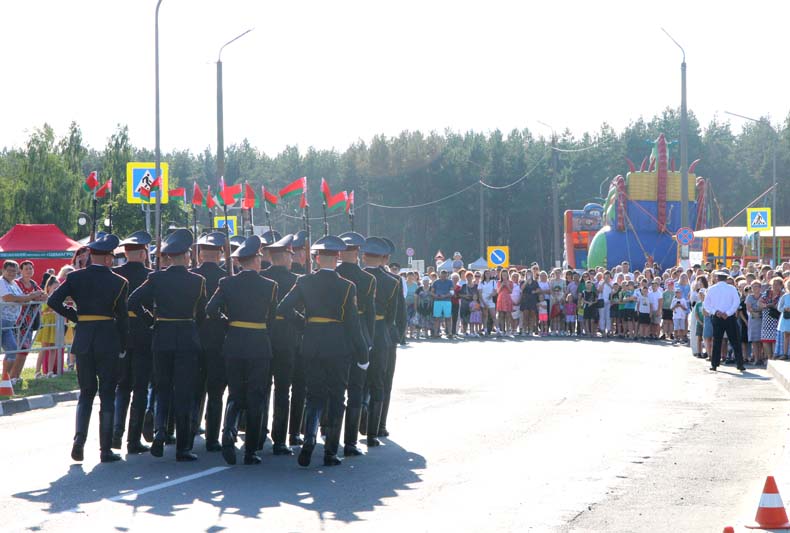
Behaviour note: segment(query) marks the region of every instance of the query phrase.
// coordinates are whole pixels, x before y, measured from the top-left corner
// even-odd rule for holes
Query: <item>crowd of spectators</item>
[[[537,262],[526,268],[468,270],[459,264],[447,269],[429,267],[424,275],[402,268],[408,318],[407,339],[513,337],[583,337],[593,339],[619,339],[632,342],[656,342],[689,345],[694,356],[709,359],[713,344],[713,326],[704,305],[705,293],[713,283],[719,282],[710,263],[684,268],[679,266],[663,269],[653,263],[640,270],[633,270],[627,261],[611,269],[597,268],[584,271],[556,269],[544,270]],[[757,262],[742,265],[736,260],[728,268],[723,265],[719,273],[727,274],[723,282],[736,286],[741,298],[736,315],[740,336],[735,342],[740,342],[749,363],[763,366],[768,358],[788,359],[790,344],[790,262],[777,269]],[[732,340],[724,339],[721,359],[732,363]]]

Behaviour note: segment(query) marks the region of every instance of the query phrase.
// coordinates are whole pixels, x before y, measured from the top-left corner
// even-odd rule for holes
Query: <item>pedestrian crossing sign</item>
[[[140,192],[145,189],[150,190],[151,186],[155,180],[156,166],[155,162],[127,162],[127,180],[126,185],[127,203],[132,204],[155,203],[157,194],[162,193],[161,204],[167,204],[169,199],[168,194],[169,180],[168,163],[164,162],[160,162],[160,169],[162,180],[159,190],[154,190],[149,193],[148,199]]]
[[[228,236],[231,237],[237,235],[237,216],[227,216]],[[225,227],[225,216],[215,216],[214,219],[214,227],[219,229]]]
[[[751,208],[747,209],[747,229],[749,232],[762,231],[769,231],[772,229],[771,208],[762,207],[760,208]]]

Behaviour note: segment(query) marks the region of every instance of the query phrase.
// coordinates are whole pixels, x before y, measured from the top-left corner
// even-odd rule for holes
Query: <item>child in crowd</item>
[[[662,333],[660,338],[665,339],[670,339],[673,333],[673,317],[672,302],[675,296],[674,284],[670,279],[666,284],[666,288],[663,292],[662,297],[662,307],[661,311],[662,315]]]
[[[650,314],[651,308],[647,285],[644,283],[637,293],[635,299],[638,325],[637,336],[638,339],[647,339],[650,333],[651,323],[651,318]]]
[[[564,305],[564,309],[566,328],[566,335],[570,336],[574,334],[577,320],[577,306],[572,294],[566,294],[566,300]]]
[[[623,337],[627,339],[635,337],[635,308],[634,283],[631,281],[626,281],[624,289],[621,293],[620,304],[620,311],[623,322]]]
[[[469,318],[469,322],[471,330],[471,336],[476,337],[480,337],[482,326],[482,309],[479,300],[479,294],[476,290],[472,295],[472,300],[469,305],[470,314]]]
[[[550,315],[551,323],[551,335],[562,335],[563,310],[563,305],[564,303],[562,295],[562,289],[558,286],[554,286],[552,290],[551,301],[550,299],[551,307]]]
[[[544,336],[548,335],[548,323],[549,319],[548,310],[548,305],[547,300],[541,298],[538,303],[538,316],[539,324],[540,336]]]
[[[612,336],[617,336],[622,337],[622,329],[620,307],[621,287],[619,283],[615,282],[612,286],[612,289],[610,295],[610,308],[611,328]]]
[[[685,342],[685,340],[687,329],[686,314],[688,310],[688,305],[686,300],[682,295],[682,290],[678,287],[675,291],[675,295],[671,302],[670,306],[673,315],[674,337],[673,345],[679,342]]]
[[[41,343],[42,349],[38,354],[35,377],[37,378],[46,377],[54,377],[57,370],[57,358],[60,350],[48,349],[55,345],[56,337],[56,313],[45,303],[41,303],[41,320],[37,340]],[[48,297],[59,285],[57,278],[53,276],[48,278],[45,288],[45,291]]]

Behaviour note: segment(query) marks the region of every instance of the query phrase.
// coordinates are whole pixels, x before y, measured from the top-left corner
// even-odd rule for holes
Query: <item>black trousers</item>
[[[122,432],[125,425],[126,415],[131,401],[131,411],[140,413],[140,417],[145,412],[148,401],[148,393],[151,380],[153,364],[153,358],[150,348],[146,349],[136,346],[127,352],[125,357],[119,360],[119,372],[117,386],[115,392],[115,418],[114,422],[116,429]]]
[[[270,359],[252,358],[229,358],[225,360],[226,366],[225,372],[228,380],[228,403],[232,402],[238,410],[245,410],[247,418],[247,428],[260,427],[265,400],[266,384],[266,378],[270,372]]]
[[[711,354],[711,367],[717,367],[720,363],[722,342],[724,333],[726,332],[729,342],[733,349],[738,367],[743,367],[742,349],[740,339],[740,334],[737,319],[734,315],[724,319],[722,319],[714,315],[710,317],[713,329],[713,354]]]
[[[303,357],[300,350],[297,350],[294,359],[294,363],[292,377],[292,395],[290,405],[290,412],[288,433],[293,436],[301,434],[302,430],[303,411],[305,406],[306,386],[305,366]]]
[[[370,353],[369,359],[370,363],[366,373],[366,389],[371,401],[383,401],[385,397],[387,374],[387,366],[389,355],[389,347],[387,344],[374,342],[374,346]]]
[[[345,392],[347,387],[350,361],[347,357],[341,358],[316,358],[305,361],[305,373],[307,389],[307,405],[309,409],[321,410],[327,406],[327,418],[329,425],[339,424],[342,419],[345,408]]]
[[[367,380],[367,371],[359,368],[356,364],[352,362],[349,367],[349,375],[347,388],[348,398],[347,402],[348,408],[361,408],[363,403],[363,398],[366,380]]]
[[[205,389],[207,396],[207,406],[206,410],[207,414],[210,412],[222,413],[222,406],[223,398],[227,384],[226,369],[225,360],[220,350],[212,350],[205,353],[205,365],[206,370],[205,385]]]
[[[265,382],[266,386],[265,397],[267,402],[266,409],[264,413],[264,432],[266,432],[268,425],[268,402],[272,396],[271,393],[273,386],[274,392],[273,407],[272,411],[273,415],[273,420],[282,420],[287,422],[289,416],[291,392],[291,388],[294,371],[294,357],[290,354],[276,354],[271,361],[271,371]],[[273,428],[272,437],[273,441],[279,443],[283,443],[287,435],[283,434],[278,430],[275,436],[275,428]]]
[[[76,354],[77,362],[77,374],[80,391],[77,407],[77,423],[75,440],[83,445],[87,436],[88,423],[97,391],[100,398],[100,413],[114,413],[114,397],[117,384],[119,353],[104,353],[88,352]]]
[[[190,416],[194,405],[194,393],[196,385],[198,367],[198,353],[194,351],[160,351],[154,353],[154,379],[156,391],[155,424],[157,436],[163,438],[166,432],[168,411],[172,405],[175,418],[182,416]]]

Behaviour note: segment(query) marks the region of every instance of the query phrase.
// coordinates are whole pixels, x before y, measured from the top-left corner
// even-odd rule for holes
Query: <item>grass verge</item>
[[[22,380],[15,385],[13,398],[17,398],[75,390],[79,389],[76,372],[67,372],[62,375],[51,378],[44,377],[39,379],[35,379],[35,371],[31,368],[24,368],[21,376]],[[6,396],[0,396],[0,400],[9,398]]]

